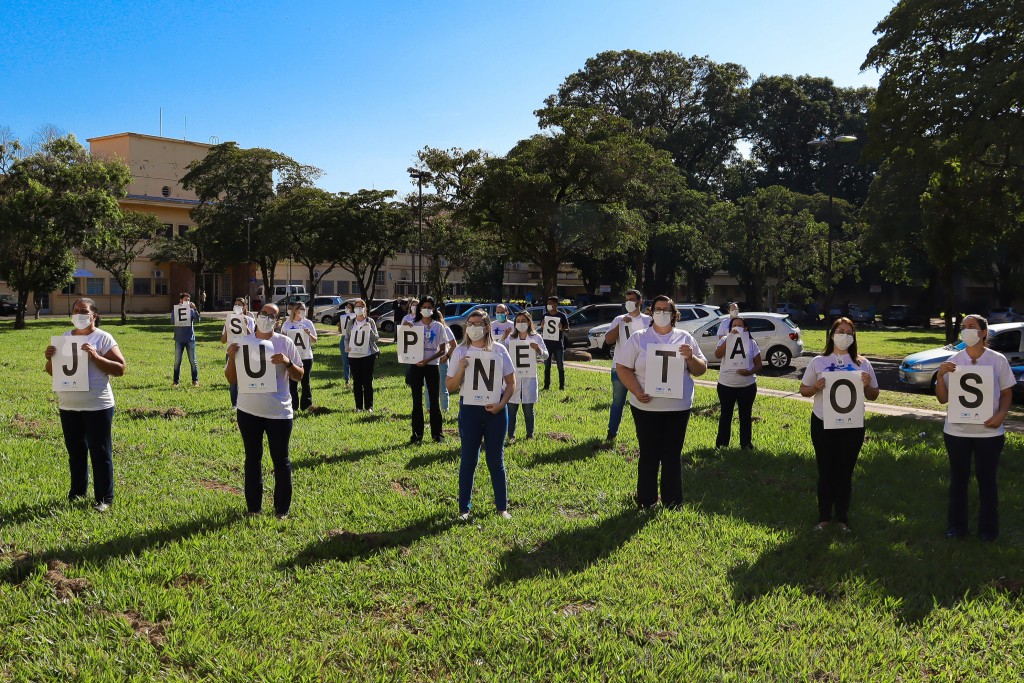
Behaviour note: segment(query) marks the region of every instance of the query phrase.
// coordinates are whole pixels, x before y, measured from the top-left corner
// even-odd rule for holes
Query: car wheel
[[[768,366],[776,370],[782,370],[790,366],[791,360],[791,353],[784,347],[778,346],[770,349],[767,355]]]
[[[379,327],[381,334],[393,335],[395,331],[395,324],[393,320],[382,322]]]
[[[336,322],[332,315],[324,315],[321,319],[321,323],[325,325],[332,325]]]

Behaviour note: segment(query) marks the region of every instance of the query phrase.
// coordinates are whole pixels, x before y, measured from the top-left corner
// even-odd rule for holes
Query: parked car
[[[1013,396],[1016,401],[1024,400],[1024,365],[1011,366],[1016,382],[1013,388]]]
[[[394,334],[395,330],[395,325],[393,315],[393,306],[395,299],[387,299],[379,302],[375,304],[371,302],[368,316],[376,322],[380,334],[389,336]]]
[[[795,304],[790,302],[778,302],[776,304],[774,312],[779,314],[788,316],[795,322],[799,324],[803,323],[807,316],[806,312]]]
[[[909,325],[911,313],[910,308],[906,305],[891,305],[882,313],[882,324],[888,326],[900,326],[904,327]]]
[[[674,327],[693,333],[710,319],[722,320],[722,310],[715,306],[704,304],[677,304],[677,310],[680,315]],[[587,335],[588,348],[593,353],[608,355],[611,349],[605,341],[605,335],[610,328],[610,319],[608,323],[590,329]],[[617,315],[626,312],[623,306]]]
[[[934,390],[939,365],[965,347],[962,341],[954,345],[949,345],[909,355],[901,363],[899,369],[899,382],[913,388]],[[1024,364],[1024,323],[989,324],[987,345],[1005,356],[1012,366]]]
[[[311,312],[311,319],[322,324],[328,325],[332,325],[336,324],[343,313],[345,305],[349,300],[342,299],[342,297],[331,297],[338,300],[337,304],[322,308],[317,304],[315,311]]]
[[[17,311],[17,304],[18,306],[17,298],[12,294],[0,294],[0,315],[15,315]]]
[[[545,306],[533,306],[525,309],[531,316],[535,324],[540,325],[547,310]],[[568,316],[580,309],[578,307],[569,305],[559,305],[558,310]]]
[[[445,316],[446,322],[456,339],[461,342],[467,317],[472,311],[480,309],[485,310],[492,321],[495,320],[495,308],[500,302],[483,304],[471,302],[450,302],[445,305]],[[524,310],[516,304],[506,303],[504,304],[512,316]],[[457,306],[459,307],[455,310],[459,311],[457,315],[449,316],[447,312],[449,306]]]
[[[287,307],[296,302],[302,302],[309,306],[311,298],[309,294],[291,294],[274,302],[279,308],[280,315],[283,316],[287,314]]]
[[[571,347],[579,345],[588,345],[588,333],[596,326],[602,325],[606,326],[616,317],[626,312],[622,303],[616,304],[593,304],[582,307],[567,316],[569,328],[565,336],[566,347]]]
[[[766,312],[742,312],[741,316],[753,340],[757,342],[764,365],[776,370],[782,370],[789,367],[793,358],[803,354],[803,344],[801,330],[789,316],[783,314]],[[711,366],[720,365],[720,360],[713,356],[719,340],[717,332],[720,323],[726,316],[722,316],[701,326],[694,334],[700,348]]]
[[[990,324],[1024,322],[1024,315],[1017,312],[1011,307],[998,307],[991,309],[987,319]]]
[[[874,324],[874,317],[868,310],[862,309],[859,305],[850,303],[847,307],[846,316],[856,324]],[[834,306],[830,309],[829,324],[836,319],[843,316],[842,307]]]

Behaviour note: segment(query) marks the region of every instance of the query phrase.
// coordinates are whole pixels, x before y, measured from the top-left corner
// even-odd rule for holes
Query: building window
[[[61,293],[65,295],[77,295],[77,286],[78,282],[76,278],[75,280],[70,281],[72,282],[61,289]]]
[[[375,275],[374,285],[379,286],[384,286],[386,283],[386,273],[382,271],[378,271]]]
[[[349,282],[340,280],[336,282],[337,286],[337,295],[348,295],[350,290],[349,289]]]
[[[177,233],[178,237],[183,237],[189,229],[191,227],[187,225],[178,225],[178,231]]]
[[[133,295],[141,296],[152,295],[152,279],[148,278],[135,278],[133,281]]]
[[[109,293],[112,295],[122,295],[123,291],[120,285],[116,279],[110,277],[109,282]]]
[[[320,283],[321,294],[326,295],[334,295],[334,281],[322,280]]]
[[[104,291],[104,278],[86,278],[86,296],[96,296],[103,295]]]
[[[168,279],[164,278],[162,279],[156,279],[155,282],[154,293],[158,295],[165,295],[169,294],[169,284]]]
[[[350,282],[351,286],[351,292],[354,296],[360,292],[360,287],[358,282],[356,281],[352,281]]]
[[[163,237],[167,239],[173,239],[174,235],[173,226],[172,224],[162,224],[162,230],[158,234]]]

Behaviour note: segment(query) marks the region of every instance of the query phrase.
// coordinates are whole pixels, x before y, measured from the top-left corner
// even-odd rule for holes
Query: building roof
[[[169,197],[144,195],[132,194],[128,194],[124,199],[159,203],[194,206],[199,205],[201,201],[194,199],[188,199]]]
[[[205,148],[210,148],[215,145],[181,139],[164,137],[130,132],[125,132],[114,134],[94,137],[85,139],[90,142],[126,137],[135,137],[168,142],[180,143],[199,146]]]

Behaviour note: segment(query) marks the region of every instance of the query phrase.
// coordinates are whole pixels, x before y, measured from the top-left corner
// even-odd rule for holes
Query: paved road
[[[898,382],[898,360],[870,359],[881,390],[906,392],[906,388]],[[791,367],[784,371],[770,371],[762,372],[766,376],[788,378],[798,381],[802,378],[806,368],[814,356],[809,354],[793,359]]]

